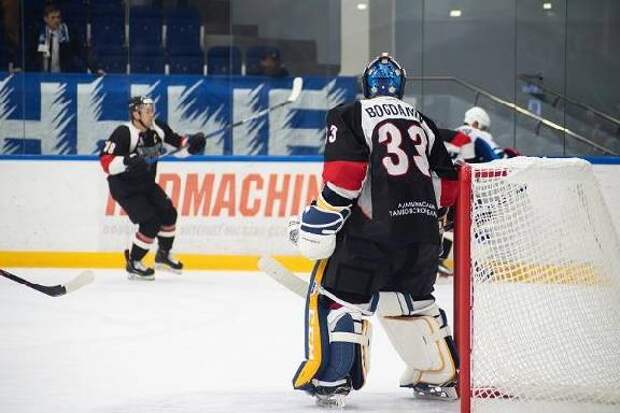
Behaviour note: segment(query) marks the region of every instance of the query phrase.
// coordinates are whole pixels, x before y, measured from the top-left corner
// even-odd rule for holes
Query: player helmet
[[[471,108],[465,112],[464,121],[465,124],[472,126],[474,122],[478,122],[478,128],[481,130],[487,130],[490,126],[490,120],[489,116],[485,110],[476,106]]]
[[[135,96],[130,98],[128,105],[130,116],[133,111],[138,111],[145,105],[152,105],[154,111],[154,100],[151,98],[147,96]]]
[[[404,95],[406,79],[407,75],[405,69],[400,66],[398,62],[387,53],[385,52],[371,61],[367,66],[362,76],[363,93],[366,98],[371,98],[377,96],[394,96],[400,99]]]

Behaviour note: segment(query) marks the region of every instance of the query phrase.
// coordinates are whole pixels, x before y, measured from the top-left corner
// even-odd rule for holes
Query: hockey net
[[[460,172],[460,190],[457,208],[455,249],[457,268],[455,282],[456,336],[461,359],[460,388],[461,412],[620,412],[620,245],[617,234],[590,164],[580,159],[547,159],[519,157],[490,163],[464,166]]]

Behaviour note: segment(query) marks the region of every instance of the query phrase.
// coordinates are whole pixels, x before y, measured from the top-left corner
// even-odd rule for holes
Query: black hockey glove
[[[143,156],[137,153],[133,153],[128,155],[124,156],[123,162],[126,166],[126,171],[130,172],[143,171],[147,170],[148,166]]]
[[[196,154],[203,153],[205,148],[206,142],[205,135],[200,132],[195,134],[188,136],[188,152],[193,155]]]

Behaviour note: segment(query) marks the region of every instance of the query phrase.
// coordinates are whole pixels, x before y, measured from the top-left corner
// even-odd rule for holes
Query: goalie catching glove
[[[312,260],[318,260],[330,257],[335,250],[336,242],[336,234],[343,226],[350,214],[350,207],[334,207],[328,203],[320,196],[318,201],[314,201],[308,206],[304,210],[299,217],[295,216],[290,218],[288,225],[289,240],[297,246],[302,255]]]

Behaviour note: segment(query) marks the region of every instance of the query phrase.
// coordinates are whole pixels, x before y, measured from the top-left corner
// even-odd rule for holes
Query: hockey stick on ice
[[[218,135],[228,130],[242,125],[248,122],[261,117],[272,111],[280,108],[296,101],[300,95],[303,87],[303,78],[297,76],[293,81],[291,92],[288,98],[284,101],[262,110],[249,117],[230,124],[218,130],[205,135],[205,139],[208,139]],[[165,154],[164,156],[171,156],[185,149],[188,146],[183,146]]]
[[[306,298],[309,284],[291,272],[270,256],[261,256],[258,262],[258,268],[277,282],[297,295],[303,298]]]
[[[94,280],[94,275],[92,271],[88,270],[82,272],[77,276],[75,278],[64,284],[48,286],[32,283],[16,275],[4,270],[0,269],[0,275],[18,283],[25,285],[49,296],[55,297],[65,295],[78,289],[90,283]]]

